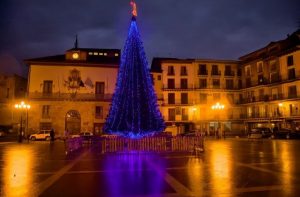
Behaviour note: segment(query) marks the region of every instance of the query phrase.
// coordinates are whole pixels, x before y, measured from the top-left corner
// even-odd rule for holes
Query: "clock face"
[[[72,55],[73,59],[78,59],[79,58],[79,54],[77,53],[73,53]]]

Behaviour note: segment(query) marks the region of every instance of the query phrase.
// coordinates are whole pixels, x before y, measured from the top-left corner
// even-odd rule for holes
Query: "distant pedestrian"
[[[55,140],[55,133],[53,127],[50,132],[50,136],[52,142],[53,141]]]

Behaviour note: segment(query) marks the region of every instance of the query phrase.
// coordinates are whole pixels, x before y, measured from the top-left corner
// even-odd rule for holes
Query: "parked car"
[[[300,139],[300,132],[298,131],[297,131],[290,129],[284,128],[282,128],[280,129],[276,130],[278,131],[274,131],[273,137],[279,139]]]
[[[50,134],[50,130],[41,130],[41,131],[35,134],[31,134],[29,137],[29,139],[33,141],[38,140],[47,140],[47,141],[51,139]]]
[[[252,128],[249,133],[248,136],[248,138],[254,139],[261,138],[268,138],[272,137],[273,133],[271,129],[266,127],[260,127],[256,128]]]

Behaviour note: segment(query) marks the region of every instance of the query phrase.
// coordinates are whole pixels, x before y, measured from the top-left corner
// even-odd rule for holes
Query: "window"
[[[291,55],[292,56],[288,56],[287,59],[287,66],[291,66],[294,65],[293,56]]]
[[[95,94],[104,94],[105,84],[104,82],[96,82],[95,89]]]
[[[218,79],[214,79],[212,80],[213,84],[213,88],[220,88],[220,80]]]
[[[181,73],[180,71],[181,76],[186,76],[187,74],[187,70],[186,66],[181,66]]]
[[[250,78],[246,78],[246,87],[251,87],[251,78],[249,77]]]
[[[295,70],[293,67],[292,69],[288,69],[288,79],[291,80],[296,78]]]
[[[45,118],[50,118],[50,105],[43,105],[42,108],[42,118],[47,119]]]
[[[174,67],[172,66],[168,66],[168,75],[174,75],[175,74],[174,71]]]
[[[207,104],[207,94],[200,93],[200,104]]]
[[[233,104],[234,102],[234,95],[232,94],[227,94],[227,99],[230,104]]]
[[[231,70],[231,65],[225,65],[225,76],[234,76],[234,72]]]
[[[181,93],[181,104],[188,104],[188,93]]]
[[[252,76],[251,75],[251,66],[249,65],[245,67],[245,73],[246,77]]]
[[[288,98],[296,98],[297,96],[297,90],[296,86],[289,86],[288,89]]]
[[[260,84],[264,84],[264,79],[263,74],[259,74],[258,77],[258,82],[259,86]]]
[[[103,119],[103,107],[101,106],[96,106],[95,109],[95,118],[98,119]]]
[[[168,120],[171,121],[175,121],[175,109],[174,108],[170,108],[169,110],[168,108]]]
[[[214,101],[218,101],[222,98],[221,97],[220,93],[214,93],[213,95],[213,99]]]
[[[259,73],[263,72],[263,66],[262,62],[258,62],[260,63],[257,63],[257,72]]]
[[[161,79],[161,75],[158,75],[157,78],[158,81],[162,80]]]
[[[168,89],[174,89],[175,87],[175,79],[168,79]]]
[[[272,96],[272,100],[276,100],[279,99],[278,96],[278,88],[272,88],[271,91]]]
[[[240,78],[238,81],[238,88],[241,89],[242,89],[242,80]]]
[[[198,75],[207,75],[207,69],[206,64],[199,64],[198,71]]]
[[[269,62],[271,71],[277,71],[278,69],[278,65],[276,61],[274,60]]]
[[[218,65],[212,65],[212,73],[210,74],[215,75],[220,75],[220,73],[218,69]]]
[[[259,99],[260,101],[264,101],[264,89],[259,89]]]
[[[188,87],[188,83],[187,79],[181,79],[181,89],[187,89]]]
[[[188,121],[188,109],[184,108],[182,108],[182,120],[184,121]]]
[[[241,76],[242,72],[240,68],[237,70],[237,76]]]
[[[273,83],[280,82],[280,78],[281,80],[279,73],[277,72],[275,73],[271,73],[270,77],[271,79],[270,78],[271,83]]]
[[[175,93],[168,93],[168,104],[175,104]]]
[[[51,80],[52,81],[48,80],[45,80],[43,83],[43,93],[46,94],[51,94],[52,92],[53,81]]]
[[[234,89],[234,87],[233,80],[231,79],[226,79],[226,89]]]
[[[199,79],[199,85],[200,87],[198,88],[207,88],[207,79]]]

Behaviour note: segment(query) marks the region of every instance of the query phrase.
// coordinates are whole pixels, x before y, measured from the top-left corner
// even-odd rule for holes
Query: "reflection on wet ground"
[[[66,155],[63,142],[58,141],[53,143],[45,142],[33,142],[21,144],[11,143],[0,143],[0,169],[1,173],[0,186],[0,196],[106,196],[110,197],[129,196],[238,196],[300,196],[300,167],[300,141],[284,140],[249,141],[245,139],[227,139],[225,140],[206,140],[205,145],[206,149],[204,154],[196,156],[191,153],[143,153],[135,152],[103,154],[97,147],[86,147],[80,151]]]

